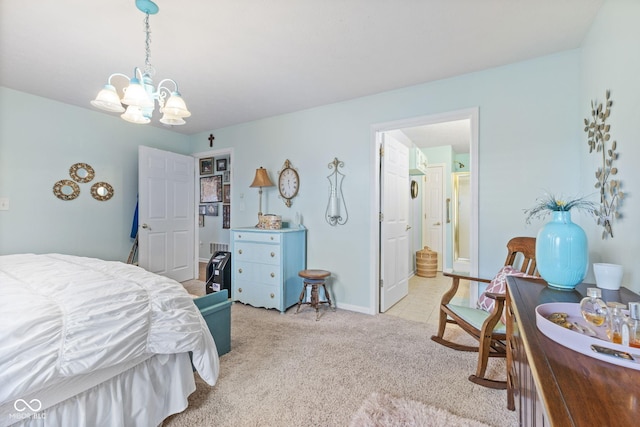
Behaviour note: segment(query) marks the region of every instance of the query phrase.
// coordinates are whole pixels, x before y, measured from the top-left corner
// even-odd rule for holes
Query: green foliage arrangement
[[[565,211],[569,211],[573,209],[584,211],[592,215],[596,215],[598,208],[597,204],[586,199],[586,197],[578,197],[569,199],[564,197],[557,197],[552,194],[546,194],[542,197],[537,199],[536,204],[530,208],[525,210],[527,224],[530,224],[533,219],[542,219],[552,212]]]

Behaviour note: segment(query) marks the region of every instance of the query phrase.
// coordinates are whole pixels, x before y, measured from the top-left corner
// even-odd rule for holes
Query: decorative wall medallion
[[[91,188],[91,195],[97,200],[102,201],[106,201],[112,198],[114,194],[114,190],[112,186],[105,182],[96,182]]]
[[[85,163],[76,163],[70,167],[69,172],[70,175],[73,180],[80,183],[87,183],[93,180],[95,176],[95,172],[93,168],[89,165]]]
[[[53,192],[55,196],[62,200],[68,201],[74,199],[78,197],[80,193],[80,189],[77,183],[71,180],[64,179],[56,182],[53,187]]]

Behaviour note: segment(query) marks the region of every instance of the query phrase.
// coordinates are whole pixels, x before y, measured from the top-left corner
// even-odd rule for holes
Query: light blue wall
[[[137,169],[138,145],[146,145],[182,153],[189,153],[188,138],[175,132],[127,123],[118,117],[57,102],[0,87],[0,197],[10,198],[9,211],[0,211],[0,254],[27,252],[43,253],[56,252],[98,257],[110,260],[126,260],[132,245],[130,233],[137,192]],[[81,195],[73,201],[62,201],[55,197],[52,190],[54,183],[62,179],[69,179],[69,167],[76,162],[86,163],[94,168],[96,175],[94,182],[80,185]],[[102,202],[92,199],[89,187],[98,180],[110,183],[115,188],[112,200]]]
[[[580,110],[580,118],[590,118],[590,100],[604,101],[606,90],[611,90],[612,108],[609,120],[611,139],[617,141],[617,150],[620,156],[616,163],[619,170],[617,177],[622,183],[622,189],[628,194],[620,208],[621,218],[613,222],[614,239],[601,240],[602,228],[591,224],[585,228],[589,241],[591,262],[607,262],[621,264],[625,267],[623,285],[640,292],[640,274],[637,270],[637,261],[640,254],[640,196],[640,171],[637,166],[640,155],[640,41],[640,3],[636,0],[608,0],[602,7],[585,40],[582,56],[583,83]],[[602,165],[602,159],[599,154],[589,154],[586,135],[581,129],[578,155],[581,163],[582,189],[585,194],[594,193],[595,175],[596,168]],[[591,270],[588,279],[593,278]]]
[[[638,159],[640,62],[637,44],[640,37],[634,26],[640,19],[637,1],[609,0],[599,14],[584,49],[569,51],[507,66],[216,130],[215,148],[233,147],[234,155],[232,182],[232,227],[255,225],[258,201],[257,189],[248,187],[258,166],[268,168],[274,181],[286,158],[301,172],[300,194],[288,209],[278,197],[276,187],[265,189],[263,212],[280,214],[289,221],[300,211],[308,232],[308,267],[332,270],[337,303],[345,307],[366,310],[372,301],[370,263],[372,207],[373,145],[372,125],[479,106],[479,263],[481,276],[491,277],[504,261],[505,242],[514,235],[535,235],[541,224],[525,225],[523,212],[546,190],[570,194],[591,190],[595,159],[589,157],[581,122],[588,113],[588,101],[610,88],[615,102],[611,120],[613,137],[619,141],[621,178],[629,195],[622,210],[625,218],[614,224],[615,239],[603,242],[599,240],[600,231],[582,218],[576,218],[589,232],[592,256],[623,263],[629,273],[637,256],[638,203],[633,184],[639,180],[632,161]],[[189,137],[147,126],[135,126],[108,115],[0,88],[0,197],[10,197],[11,210],[0,212],[0,253],[55,251],[125,260],[131,245],[129,233],[137,185],[137,145],[142,144],[183,153],[208,152],[207,132]],[[52,183],[67,176],[68,167],[75,162],[89,162],[96,170],[97,178],[113,183],[117,195],[107,203],[89,199],[86,185],[79,199],[65,203],[52,196]],[[345,163],[344,189],[350,221],[344,226],[331,227],[323,220],[328,197],[327,166],[336,156]],[[636,277],[626,283],[637,291],[640,287]]]
[[[491,277],[504,261],[506,241],[514,235],[535,235],[538,229],[526,226],[523,212],[545,188],[555,188],[560,191],[575,192],[580,178],[575,172],[578,168],[579,133],[580,75],[580,51],[575,50],[494,69],[243,124],[213,131],[219,148],[234,147],[234,188],[232,196],[232,227],[254,224],[257,210],[257,190],[249,188],[255,169],[260,166],[267,168],[274,179],[286,158],[300,171],[301,184],[300,193],[289,210],[278,198],[276,188],[265,189],[263,211],[282,215],[284,219],[292,219],[296,210],[301,213],[308,228],[308,267],[331,270],[335,275],[334,290],[338,303],[353,308],[367,307],[371,303],[374,277],[369,274],[371,261],[368,250],[375,242],[371,241],[372,179],[375,166],[372,161],[373,140],[371,128],[375,124],[470,108],[479,105],[480,273]],[[345,162],[345,193],[350,219],[346,226],[330,227],[324,220],[327,198],[327,165],[335,156]],[[207,132],[194,137],[192,147],[194,153],[206,148]],[[245,211],[234,208],[244,203]]]

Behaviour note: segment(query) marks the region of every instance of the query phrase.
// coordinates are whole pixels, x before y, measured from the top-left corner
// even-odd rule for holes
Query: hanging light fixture
[[[168,125],[180,125],[185,124],[184,118],[191,116],[181,95],[178,90],[178,84],[172,79],[163,79],[155,89],[152,81],[155,71],[150,62],[150,38],[149,15],[156,14],[159,10],[158,6],[151,0],[135,0],[136,7],[145,14],[144,25],[146,37],[145,42],[145,66],[143,70],[135,66],[132,79],[121,73],[115,73],[109,76],[107,83],[90,104],[105,111],[123,113],[120,117],[131,123],[146,124],[150,122],[155,106],[155,100],[159,105],[159,110],[163,115],[159,122]],[[124,95],[121,99],[112,83],[112,79],[117,76],[125,77],[130,83],[124,90]],[[167,82],[173,84],[173,91],[166,86]],[[127,106],[125,111],[123,104]]]

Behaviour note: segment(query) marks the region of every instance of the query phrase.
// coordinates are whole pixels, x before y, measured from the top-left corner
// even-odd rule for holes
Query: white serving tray
[[[588,323],[589,328],[598,334],[593,337],[565,327],[555,324],[547,319],[546,317],[553,313],[557,312],[568,313],[567,321],[582,326],[587,326],[587,322],[582,317],[580,311],[579,304],[575,303],[548,303],[536,306],[536,323],[539,330],[546,336],[561,345],[588,356],[610,363],[638,370],[640,370],[640,349],[630,347],[612,343],[607,338],[605,326],[597,327]],[[635,361],[626,360],[618,357],[597,353],[590,348],[592,344],[624,352],[631,354]]]

